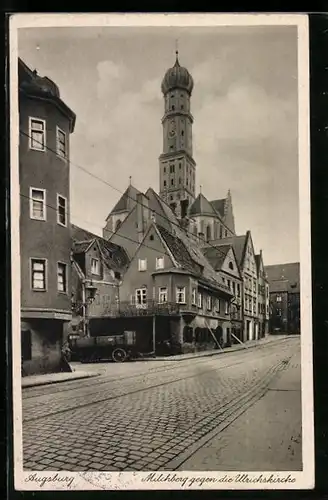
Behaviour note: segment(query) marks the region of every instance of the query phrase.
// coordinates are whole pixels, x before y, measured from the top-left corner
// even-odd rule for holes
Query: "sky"
[[[19,30],[19,55],[29,67],[50,78],[59,86],[61,98],[77,115],[75,130],[70,139],[71,157],[71,222],[100,235],[107,216],[128,185],[130,176],[135,187],[144,192],[150,186],[159,190],[159,156],[162,151],[162,119],[164,107],[161,82],[166,70],[174,65],[176,40],[178,41],[180,64],[188,69],[195,81],[191,101],[191,111],[194,117],[193,134],[193,147],[196,164],[196,185],[209,200],[222,198],[231,190],[237,235],[251,230],[256,252],[262,249],[265,265],[299,261],[298,128],[297,33],[295,26],[253,26],[249,27],[209,27],[199,28],[141,27],[23,28]],[[91,177],[80,168],[86,169],[99,179]]]

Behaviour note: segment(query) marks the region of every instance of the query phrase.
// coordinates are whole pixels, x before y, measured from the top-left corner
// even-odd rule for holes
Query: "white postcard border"
[[[12,304],[13,408],[14,442],[14,488],[21,491],[54,490],[127,490],[213,489],[218,490],[238,489],[242,490],[287,489],[312,489],[314,485],[314,434],[313,397],[311,265],[310,196],[309,84],[309,50],[308,15],[302,14],[112,14],[14,14],[10,19],[10,115],[11,145],[10,149],[11,211]],[[299,148],[299,199],[301,286],[301,295],[302,417],[302,437],[303,471],[278,472],[274,471],[260,472],[226,472],[222,471],[200,472],[85,472],[81,473],[63,472],[23,472],[22,441],[22,428],[20,348],[20,269],[19,214],[20,208],[18,155],[19,135],[18,100],[18,74],[17,67],[18,47],[17,38],[19,28],[54,27],[95,27],[116,26],[127,27],[174,26],[178,27],[251,26],[257,25],[269,26],[286,25],[295,25],[298,29]]]

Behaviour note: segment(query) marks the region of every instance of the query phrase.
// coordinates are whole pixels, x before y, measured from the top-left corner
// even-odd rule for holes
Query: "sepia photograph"
[[[12,352],[15,485],[16,490],[181,489],[310,489],[314,484],[310,207],[308,21],[306,15],[90,14],[13,14],[10,23],[12,312]]]

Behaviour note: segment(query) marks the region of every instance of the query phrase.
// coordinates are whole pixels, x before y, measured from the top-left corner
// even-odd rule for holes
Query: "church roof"
[[[178,88],[186,90],[190,95],[192,91],[194,84],[193,79],[191,75],[188,70],[180,65],[178,58],[178,54],[176,51],[176,61],[173,67],[167,70],[163,79],[161,88],[164,95],[171,90]]]
[[[189,214],[192,216],[193,215],[205,214],[209,215],[218,216],[218,212],[214,209],[212,205],[202,193],[200,193],[197,197],[193,203],[190,208]]]
[[[128,187],[114,207],[109,214],[106,220],[112,215],[116,213],[118,213],[126,211],[130,212],[135,205],[136,205],[137,199],[137,194],[140,194],[140,191],[135,188],[134,186],[130,185]]]
[[[207,247],[203,249],[204,254],[207,259],[210,263],[214,269],[215,271],[219,271],[221,268],[230,249],[232,245],[226,244],[228,245],[220,245],[219,248],[213,247]]]
[[[222,199],[221,199],[210,201],[211,206],[212,205],[216,212],[218,212],[223,218],[224,214],[224,211],[226,199],[224,198]]]

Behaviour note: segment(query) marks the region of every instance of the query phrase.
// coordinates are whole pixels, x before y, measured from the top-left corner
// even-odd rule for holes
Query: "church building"
[[[143,309],[143,315],[155,305],[170,302],[174,318],[160,323],[168,330],[173,326],[178,350],[196,349],[216,339],[209,333],[199,334],[200,328],[213,332],[220,341],[228,345],[232,342],[257,339],[264,328],[259,328],[257,271],[254,248],[250,230],[242,236],[236,234],[231,192],[229,188],[225,197],[209,201],[202,192],[196,193],[196,164],[193,154],[193,138],[192,129],[194,120],[191,110],[191,98],[194,86],[193,78],[187,69],[181,66],[177,51],[175,64],[166,71],[161,86],[164,102],[164,113],[161,120],[163,131],[163,147],[159,157],[159,190],[158,194],[150,187],[144,194],[131,184],[108,215],[103,232],[104,238],[124,248],[131,263],[123,276],[120,294],[121,306],[125,317],[137,314],[136,308]],[[203,296],[207,304],[203,310]]]

